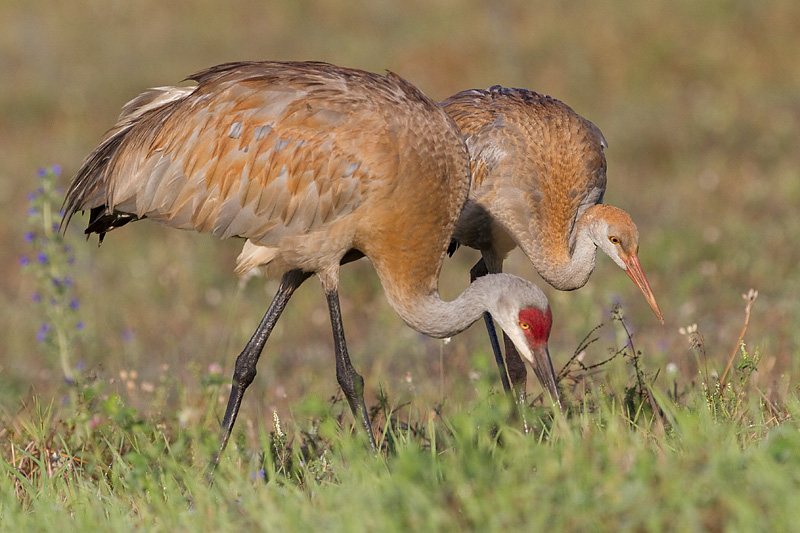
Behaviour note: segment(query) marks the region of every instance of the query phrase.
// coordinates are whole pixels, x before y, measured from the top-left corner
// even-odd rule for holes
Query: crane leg
[[[483,316],[496,362],[503,387],[506,393],[511,392],[511,388],[507,371],[503,357],[503,354],[499,344],[498,338],[491,313],[485,312]]]
[[[233,385],[222,424],[219,450],[214,459],[214,465],[218,462],[220,455],[227,445],[235,421],[246,389],[252,382],[256,375],[256,365],[266,342],[281,314],[293,293],[311,274],[296,269],[283,274],[279,288],[266,313],[249,341],[236,360],[233,378]]]
[[[511,385],[509,381],[509,377],[493,320],[490,313],[486,312],[483,316],[498,369],[503,387],[506,392],[511,392]],[[488,271],[484,260],[482,257],[473,267],[470,271],[470,281],[473,282],[478,278],[487,275]],[[523,373],[526,372],[523,363],[522,367]],[[518,353],[517,358],[519,359]]]
[[[519,355],[511,339],[504,333],[504,340],[507,369],[511,384],[514,390],[515,396],[519,403],[524,404],[527,397],[526,391],[527,371],[525,364]]]
[[[524,410],[527,397],[526,387],[527,377],[527,370],[524,362],[518,353],[512,341],[504,333],[505,357],[504,361],[497,334],[492,318],[489,313],[485,313],[484,318],[492,347],[505,392],[512,394],[523,425],[523,430],[527,433],[529,428]],[[470,271],[472,281],[490,273],[483,256]],[[502,263],[497,263],[494,268],[499,271]],[[544,386],[545,381],[541,381]]]
[[[343,391],[356,421],[366,433],[372,450],[378,449],[376,443],[364,400],[364,381],[362,376],[358,374],[352,364],[347,350],[342,320],[338,291],[334,289],[326,292],[334,338],[336,363],[336,370],[337,380]]]

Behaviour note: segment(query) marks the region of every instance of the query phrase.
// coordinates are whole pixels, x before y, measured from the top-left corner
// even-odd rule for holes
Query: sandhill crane
[[[322,63],[249,62],[219,65],[190,76],[195,87],[165,87],[149,90],[126,105],[117,123],[84,162],[66,194],[64,228],[77,210],[92,210],[86,233],[103,234],[129,222],[146,218],[171,227],[247,239],[237,262],[238,273],[260,265],[269,276],[282,276],[277,294],[249,342],[236,360],[232,390],[223,420],[220,452],[227,443],[246,389],[253,380],[263,346],[294,290],[311,275],[318,275],[327,298],[334,337],[337,378],[354,416],[376,446],[363,398],[363,380],[352,365],[346,347],[338,296],[339,265],[366,255],[375,267],[389,303],[409,326],[432,337],[445,338],[462,331],[489,310],[526,360],[538,367],[550,364],[547,344],[552,316],[545,295],[529,282],[504,273],[479,279],[451,303],[441,300],[437,288],[440,270],[454,226],[469,190],[469,159],[461,134],[444,110],[409,83],[391,73],[384,76]]]
[[[662,324],[663,318],[638,259],[638,229],[626,211],[601,204],[606,186],[606,162],[603,149],[607,144],[599,129],[560,101],[528,90],[494,86],[486,90],[467,90],[452,96],[441,104],[465,135],[471,161],[471,187],[468,200],[457,223],[452,242],[480,250],[483,258],[472,270],[472,279],[485,274],[501,272],[504,258],[516,245],[522,249],[543,279],[558,290],[573,290],[584,286],[593,270],[598,247],[626,272],[640,290]],[[526,369],[506,338],[506,358],[509,376],[519,398],[525,398]],[[486,321],[505,388],[510,389],[491,318],[487,316]]]

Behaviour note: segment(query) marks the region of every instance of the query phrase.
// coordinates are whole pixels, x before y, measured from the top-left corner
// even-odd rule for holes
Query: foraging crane
[[[409,326],[432,337],[445,338],[462,331],[489,310],[520,352],[535,367],[551,367],[547,346],[552,316],[545,295],[530,282],[505,274],[482,277],[451,303],[442,300],[437,290],[438,276],[453,230],[469,189],[469,159],[461,133],[445,111],[408,82],[391,73],[385,76],[323,63],[254,62],[219,65],[190,76],[195,87],[164,87],[146,91],[125,106],[118,121],[95,150],[86,158],[66,194],[64,229],[77,210],[91,210],[86,234],[104,233],[143,217],[171,227],[247,239],[237,262],[238,273],[260,265],[269,276],[282,276],[279,288],[262,321],[236,361],[231,393],[223,420],[220,451],[225,448],[246,389],[255,377],[257,362],[266,341],[293,292],[310,276],[316,273],[326,294],[334,336],[337,379],[352,411],[374,447],[375,442],[363,397],[363,380],[352,365],[346,347],[338,295],[339,265],[366,256],[373,264],[390,304]],[[547,386],[555,391],[554,377]]]
[[[471,272],[473,278],[502,271],[503,260],[512,249],[519,245],[545,281],[559,290],[574,290],[585,285],[594,268],[597,247],[601,249],[626,272],[642,293],[661,323],[663,318],[638,259],[638,229],[626,211],[601,203],[606,187],[606,162],[603,149],[607,144],[599,129],[560,101],[528,90],[494,86],[486,90],[467,90],[452,96],[441,104],[465,135],[471,161],[471,186],[469,197],[456,225],[451,250],[459,244],[478,249],[483,255]],[[506,338],[506,358],[508,373],[518,398],[525,399],[526,369]],[[510,389],[490,315],[485,317],[505,389]]]

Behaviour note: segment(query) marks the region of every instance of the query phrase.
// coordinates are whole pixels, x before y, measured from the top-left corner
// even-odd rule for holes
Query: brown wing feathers
[[[369,162],[353,159],[356,132],[334,132],[336,125],[358,113],[358,104],[349,97],[347,82],[356,75],[359,83],[387,93],[393,90],[378,75],[343,69],[322,63],[231,63],[204,70],[188,78],[199,82],[195,88],[168,87],[148,90],[124,106],[118,122],[85,161],[72,183],[65,202],[64,228],[77,210],[92,210],[87,233],[103,233],[144,216],[177,228],[210,231],[221,237],[237,235],[264,240],[263,244],[273,243],[288,231],[306,232],[359,206],[360,180],[369,167]],[[333,151],[335,142],[348,142],[351,149]],[[390,74],[394,84],[400,79]]]

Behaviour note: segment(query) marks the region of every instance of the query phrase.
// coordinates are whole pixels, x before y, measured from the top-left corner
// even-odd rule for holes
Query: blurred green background
[[[577,292],[558,292],[539,282],[552,302],[555,324],[549,349],[558,370],[593,326],[608,320],[612,303],[620,300],[648,372],[654,374],[674,362],[681,387],[697,380],[698,362],[678,328],[695,322],[704,338],[709,367],[721,373],[736,344],[745,313],[741,294],[751,287],[760,290],[745,342],[762,353],[760,385],[774,393],[794,386],[800,341],[800,149],[800,4],[794,0],[756,1],[557,2],[452,0],[250,1],[75,0],[68,2],[5,0],[0,4],[0,231],[1,297],[0,407],[13,412],[30,394],[59,395],[62,377],[56,362],[36,339],[44,304],[30,301],[36,282],[19,268],[19,257],[27,252],[27,194],[37,187],[36,169],[59,163],[64,187],[127,101],[147,87],[175,84],[201,68],[233,60],[319,60],[379,72],[393,70],[439,101],[460,90],[498,85],[529,88],[561,99],[601,128],[609,142],[607,202],[629,211],[641,230],[640,258],[667,321],[661,327],[628,277],[601,253],[590,283]],[[217,363],[230,376],[235,358],[264,312],[277,284],[255,279],[242,289],[232,271],[241,243],[138,223],[110,235],[101,248],[82,240],[83,219],[75,219],[68,236],[76,251],[76,286],[85,330],[74,357],[93,375],[116,383],[134,402],[147,406],[148,385],[170,374],[189,383]],[[477,376],[495,374],[482,325],[478,324],[446,345],[413,332],[388,307],[369,263],[362,261],[343,268],[341,296],[351,355],[373,398],[380,384],[399,400],[423,395],[433,400],[471,394]],[[264,418],[310,391],[326,397],[336,393],[330,328],[320,284],[312,280],[298,292],[269,342],[244,409]],[[476,252],[462,250],[446,263],[440,286],[448,299],[464,290]],[[604,328],[586,354],[586,362],[602,360],[622,342],[614,329]],[[528,260],[516,250],[506,270],[537,281]],[[627,373],[624,361],[617,359],[610,368]],[[119,379],[120,371],[134,371],[136,379]]]

